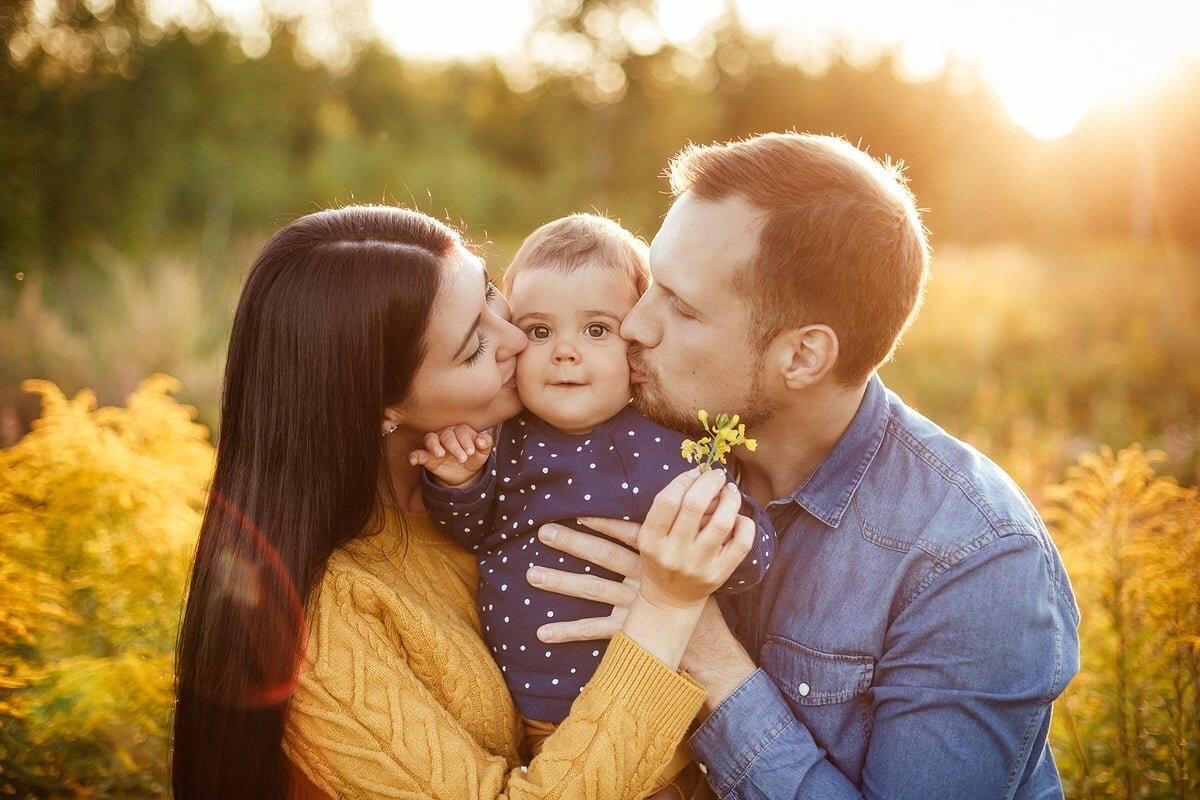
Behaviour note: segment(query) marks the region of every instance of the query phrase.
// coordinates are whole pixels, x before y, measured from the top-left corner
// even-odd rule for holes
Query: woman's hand
[[[542,568],[530,569],[527,580],[533,585],[550,591],[614,604],[614,612],[607,617],[552,623],[538,630],[540,640],[554,642],[611,637],[619,628],[671,666],[677,666],[709,594],[724,582],[749,551],[755,534],[753,522],[737,514],[741,501],[736,487],[725,489],[725,477],[720,472],[700,474],[692,470],[677,477],[658,494],[643,524],[583,517],[581,523],[627,544],[638,544],[643,550],[642,557],[614,542],[556,526],[544,526],[539,535],[545,543],[627,576],[623,583]]]
[[[741,496],[735,484],[728,482],[724,471],[712,470],[701,473],[693,470],[676,477],[656,497],[638,533],[637,546],[643,557],[640,593],[654,605],[676,608],[687,608],[699,604],[724,583],[749,552],[755,537],[755,522],[737,513],[741,506]]]
[[[446,486],[459,487],[474,483],[480,475],[494,444],[493,436],[487,432],[480,433],[467,425],[461,424],[446,428],[436,433],[427,433],[424,438],[424,448],[412,451],[409,455],[409,463],[414,466],[421,466],[431,473],[437,481]]]

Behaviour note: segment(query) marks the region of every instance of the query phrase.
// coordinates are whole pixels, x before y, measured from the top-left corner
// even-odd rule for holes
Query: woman
[[[216,470],[198,545],[178,648],[172,779],[175,797],[551,797],[622,798],[642,795],[685,733],[704,692],[675,670],[707,596],[742,558],[752,537],[718,475],[682,476],[656,500],[643,540],[644,574],[622,629],[567,719],[527,767],[521,763],[519,719],[481,636],[474,601],[474,558],[439,535],[422,513],[416,468],[408,459],[427,433],[461,422],[483,431],[519,410],[511,378],[524,338],[507,320],[507,308],[455,231],[419,212],[385,207],[351,207],[304,216],[275,235],[257,258],[239,301],[228,352]],[[703,522],[698,511],[712,502],[717,510]]]

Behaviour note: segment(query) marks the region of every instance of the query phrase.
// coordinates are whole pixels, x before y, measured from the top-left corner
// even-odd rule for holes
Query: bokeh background
[[[599,210],[650,240],[668,203],[662,167],[680,147],[784,129],[841,135],[877,156],[903,160],[932,237],[936,257],[926,307],[883,378],[913,405],[999,461],[1043,511],[1068,564],[1084,615],[1082,672],[1055,708],[1054,744],[1070,797],[1200,797],[1200,237],[1200,10],[1169,0],[1108,9],[1073,0],[893,3],[850,0],[825,5],[757,0],[333,0],[0,0],[0,797],[148,797],[165,795],[174,630],[212,457],[224,348],[239,287],[256,249],[274,229],[303,212],[350,202],[404,203],[453,222],[479,246],[498,277],[526,232],[568,211]]]

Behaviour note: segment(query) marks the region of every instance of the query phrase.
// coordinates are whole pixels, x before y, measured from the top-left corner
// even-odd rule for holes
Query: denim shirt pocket
[[[761,664],[784,694],[797,706],[820,706],[846,702],[865,692],[871,684],[874,671],[874,658],[863,655],[830,654],[814,650],[782,637],[769,635],[761,650]]]

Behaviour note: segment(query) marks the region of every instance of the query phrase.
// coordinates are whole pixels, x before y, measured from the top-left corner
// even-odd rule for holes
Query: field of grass
[[[1042,509],[1070,572],[1083,614],[1081,672],[1056,707],[1052,740],[1069,797],[1196,797],[1200,792],[1200,464],[1200,255],[1114,243],[1049,253],[1009,247],[939,251],[924,310],[883,377],[916,408],[999,461]],[[9,290],[0,314],[0,515],[0,796],[165,797],[174,626],[211,463],[221,363],[242,269],[169,256],[152,265],[134,265],[102,252],[85,279],[51,289],[30,279]],[[28,377],[52,380],[67,396],[48,383],[20,385]],[[143,382],[153,372],[173,375]],[[27,422],[42,421],[26,436]]]

